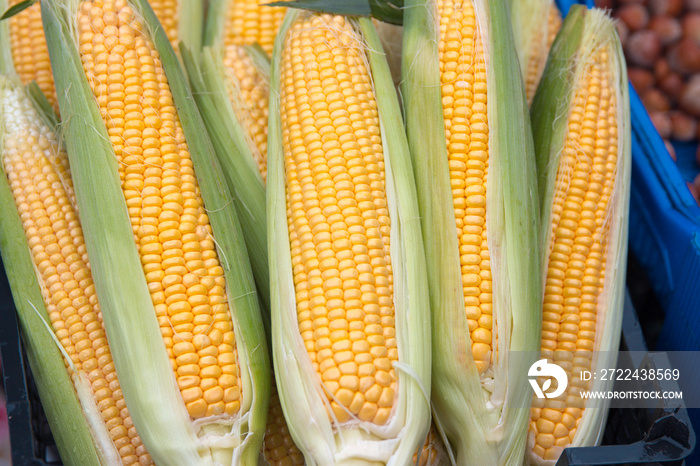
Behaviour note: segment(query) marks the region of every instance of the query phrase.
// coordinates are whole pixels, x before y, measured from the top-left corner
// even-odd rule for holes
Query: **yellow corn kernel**
[[[492,306],[491,277],[486,225],[486,195],[489,161],[489,132],[487,109],[486,65],[481,35],[477,33],[478,27],[473,4],[469,1],[456,5],[450,1],[440,1],[438,5],[440,32],[440,40],[438,44],[444,121],[454,208],[459,243],[465,311],[468,321],[474,359],[480,374],[484,373],[490,364],[494,337],[492,333]]]
[[[531,103],[543,72],[549,51],[562,23],[562,19],[561,14],[553,1],[549,6],[546,27],[544,33],[545,37],[541,37],[543,33],[541,24],[538,17],[537,21],[533,21],[532,28],[535,37],[530,48],[525,73],[525,88],[528,104]]]
[[[10,48],[15,69],[23,84],[28,84],[32,81],[36,81],[38,86],[52,105],[56,102],[57,98],[41,17],[40,5],[37,3],[10,18]],[[9,6],[13,6],[23,0],[9,0]]]
[[[225,46],[236,45],[250,45],[258,43],[269,56],[272,51],[275,37],[280,26],[285,13],[284,8],[266,6],[257,0],[228,0],[229,6],[227,12],[224,43]]]
[[[376,103],[363,45],[346,19],[324,15],[304,15],[295,21],[286,38],[282,55],[280,97],[287,194],[287,214],[299,328],[313,366],[323,384],[334,418],[341,423],[354,418],[384,426],[389,420],[397,387],[397,378],[392,364],[398,360],[394,321],[393,278],[390,251],[390,223],[385,190],[384,158]]]
[[[420,466],[439,466],[446,463],[447,461],[446,455],[444,449],[444,445],[440,436],[433,423],[423,446],[421,449],[419,458],[418,454],[414,455],[413,464]]]
[[[242,46],[230,45],[225,48],[224,62],[229,86],[229,96],[237,119],[242,124],[247,136],[248,144],[259,168],[264,182],[267,175],[267,137],[269,86],[269,82],[256,68],[253,61]]]
[[[41,120],[29,100],[21,91],[7,88],[0,103],[4,125],[2,164],[14,196],[32,256],[52,328],[76,371],[73,376],[83,371],[89,380],[95,402],[123,464],[153,464],[133,427],[121,390],[107,341],[87,255],[81,227],[73,198],[73,188],[66,155],[55,136]]]
[[[80,3],[78,19],[81,58],[86,75],[96,98],[119,164],[119,174],[143,268],[169,356],[189,412],[193,418],[215,415],[237,413],[240,407],[240,377],[234,332],[226,295],[226,284],[182,129],[158,53],[150,40],[143,33],[143,24],[124,0],[106,0]]]
[[[592,54],[582,81],[577,84],[566,133],[566,142],[558,169],[556,191],[550,228],[552,233],[548,263],[543,316],[542,355],[567,370],[569,387],[558,399],[539,400],[541,409],[533,410],[530,430],[535,439],[534,453],[545,459],[555,459],[571,440],[584,411],[584,401],[579,393],[590,388],[590,381],[580,381],[579,371],[590,371],[592,352],[595,348],[597,320],[608,252],[608,239],[610,235],[610,204],[617,166],[618,146],[617,105],[613,78],[609,69],[609,51],[606,46]]]
[[[263,448],[263,452],[266,459],[271,466],[295,466],[304,464],[304,457],[295,444],[290,434],[282,409],[276,387],[273,381]]]
[[[169,40],[175,49],[177,50],[177,44],[179,40],[178,36],[180,16],[179,8],[180,0],[149,0],[150,5],[164,29]]]

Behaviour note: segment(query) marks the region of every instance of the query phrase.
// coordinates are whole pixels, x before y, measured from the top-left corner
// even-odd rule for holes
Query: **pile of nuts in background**
[[[675,159],[675,151],[669,140],[684,142],[697,142],[700,138],[700,53],[700,0],[596,0],[596,6],[613,10],[613,15],[618,21],[617,26],[627,61],[629,78],[649,113],[652,121],[665,142],[671,156]],[[695,199],[700,203],[700,174],[688,186]],[[696,155],[696,162],[700,168],[700,149]]]

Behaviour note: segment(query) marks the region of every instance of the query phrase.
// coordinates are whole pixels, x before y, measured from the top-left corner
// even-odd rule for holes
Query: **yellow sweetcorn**
[[[393,405],[397,379],[393,364],[398,361],[394,324],[393,279],[390,249],[391,229],[385,191],[384,162],[376,104],[360,47],[351,48],[352,29],[340,19],[335,31],[324,17],[315,17],[307,21],[299,21],[291,28],[282,63],[281,81],[286,86],[281,91],[281,105],[288,197],[288,219],[299,328],[313,366],[328,391],[329,402],[338,421],[345,422],[352,416],[380,425],[387,424]],[[302,50],[316,47],[329,41],[328,49],[319,53],[317,68],[307,71]],[[302,121],[314,118],[318,136],[303,127]],[[335,72],[330,69],[334,51],[340,64]],[[318,103],[319,114],[304,108]],[[351,134],[353,121],[361,133],[355,136]],[[297,94],[292,86],[307,87]],[[345,161],[333,159],[342,156],[348,151]],[[321,83],[327,78],[331,78],[326,86]],[[336,137],[323,137],[332,132]]]
[[[246,132],[246,139],[250,151],[260,171],[263,181],[267,178],[267,129],[269,89],[269,72],[260,69],[255,61],[249,54],[246,48],[236,45],[230,45],[225,48],[223,62],[228,79],[228,95],[236,117]]]
[[[257,300],[236,214],[204,129],[169,41],[147,2],[119,0],[65,1],[59,5],[43,3],[47,35],[53,39],[50,45],[59,94],[78,203],[81,212],[113,204],[91,220],[85,236],[108,336],[114,343],[114,359],[124,395],[142,439],[155,461],[170,464],[255,464],[262,443],[269,392],[269,367]],[[86,150],[94,151],[101,148],[86,166]],[[103,249],[106,241],[119,257]],[[134,314],[128,320],[121,315],[128,310]],[[98,194],[80,195],[98,188]]]
[[[421,448],[420,452],[414,455],[413,462],[416,466],[438,466],[449,463],[448,458],[444,449],[444,445],[440,436],[436,429],[435,425],[433,423],[424,444]]]
[[[269,23],[260,18],[272,15],[280,18],[285,9],[267,7],[251,2],[216,0],[209,3],[203,50],[189,48],[182,56],[198,107],[203,117],[230,190],[235,194],[234,201],[238,210],[256,283],[265,309],[269,308],[269,275],[267,257],[265,206],[265,183],[267,175],[267,131],[270,58],[257,41],[262,35],[274,38],[280,21]],[[229,19],[233,15],[249,16],[248,20],[235,22],[237,28],[245,26],[253,31],[248,35],[236,35],[241,40],[229,41],[234,25]],[[270,327],[268,313],[264,311],[263,316],[268,332]]]
[[[425,241],[431,297],[433,342],[433,414],[443,429],[450,454],[458,464],[520,464],[525,453],[530,393],[521,388],[529,367],[535,360],[539,342],[541,288],[537,280],[539,268],[538,254],[539,223],[536,196],[535,161],[524,90],[509,20],[508,2],[438,0],[407,2],[404,11],[404,23],[402,96],[405,103],[408,139],[413,157],[423,231]]]
[[[165,31],[168,38],[173,45],[176,46],[179,34],[178,33],[179,25],[181,18],[179,10],[180,4],[180,0],[149,0],[149,4],[158,18]]]
[[[39,87],[53,106],[56,102],[57,98],[51,70],[47,46],[42,24],[39,4],[35,4],[9,18],[9,39],[13,69],[20,77],[23,84],[28,84],[32,81],[36,81]],[[197,0],[151,0],[150,3],[174,47],[181,38],[193,47],[199,46],[202,27],[203,4]],[[0,12],[4,12],[10,7],[17,5],[23,0],[0,0]],[[179,19],[181,14],[185,14],[190,20],[181,23]]]
[[[34,4],[5,21],[0,29],[7,28],[1,35],[4,43],[9,44],[9,50],[1,51],[0,55],[6,54],[4,66],[0,64],[0,71],[5,74],[16,73],[24,85],[28,84],[32,81],[36,81],[38,86],[52,105],[56,102],[56,96],[45,37],[42,25],[40,8],[38,4]],[[16,5],[23,0],[0,0],[0,14],[5,12],[8,8]]]
[[[225,4],[226,12],[225,11],[224,44],[227,48],[233,45],[248,45],[259,44],[267,55],[271,55],[275,37],[284,17],[285,9],[265,6],[263,2],[256,0],[214,0],[213,4],[219,2]]]
[[[546,63],[549,51],[562,23],[562,15],[553,0],[512,0],[512,25],[517,47],[522,72],[525,83],[525,87],[528,104],[531,104]],[[545,22],[541,19],[546,17]]]
[[[285,8],[269,7],[255,0],[214,0],[210,5],[205,36],[205,45],[216,49],[213,58],[217,61],[216,72],[221,73],[237,124],[242,126],[247,146],[239,149],[252,156],[259,169],[264,183],[266,176],[266,154],[269,67],[263,57],[271,53],[274,40],[285,13]],[[254,50],[250,46],[255,46],[259,50]]]
[[[111,458],[119,459],[124,465],[153,464],[134,427],[123,397],[106,337],[75,203],[67,156],[54,134],[43,122],[22,89],[17,86],[11,86],[3,79],[0,95],[0,126],[4,131],[1,157],[3,170],[14,196],[14,202],[22,220],[27,243],[30,250],[52,328],[65,353],[70,359],[69,370],[76,383],[82,383],[81,377],[87,377],[90,394],[104,424],[102,428],[113,443]]]
[[[424,282],[422,243],[417,221],[412,174],[393,85],[379,39],[369,19],[353,20],[343,17],[290,10],[280,31],[273,56],[268,149],[268,225],[272,279],[273,346],[278,390],[291,434],[309,464],[408,464],[428,433],[429,419],[426,402],[427,352],[426,327],[427,297]]]
[[[630,169],[630,127],[625,65],[613,21],[602,11],[576,7],[571,10],[554,44],[546,70],[532,106],[533,126],[537,151],[543,219],[544,291],[541,350],[541,358],[559,365],[567,372],[568,386],[559,398],[533,399],[529,438],[530,461],[537,464],[555,464],[563,449],[570,446],[589,446],[596,442],[605,423],[607,404],[581,398],[581,391],[605,389],[606,382],[581,380],[580,371],[595,371],[597,367],[614,367],[620,336],[624,290]]]
[[[77,16],[80,51],[84,70],[98,104],[117,158],[119,174],[143,268],[170,360],[189,413],[194,418],[224,414],[235,415],[240,407],[240,378],[234,332],[225,292],[226,283],[197,183],[181,126],[159,57],[152,44],[142,33],[142,26],[128,5],[119,8],[118,1],[82,2]]]
[[[263,453],[270,466],[295,466],[304,464],[304,457],[295,444],[290,434],[282,409],[277,391],[273,384],[263,447]]]

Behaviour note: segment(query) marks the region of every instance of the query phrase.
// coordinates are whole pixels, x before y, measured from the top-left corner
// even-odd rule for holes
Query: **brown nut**
[[[595,0],[595,5],[597,8],[610,10],[614,9],[616,3],[615,0]]]
[[[672,71],[662,78],[657,80],[658,87],[673,101],[677,101],[683,89],[684,83],[683,79],[680,74]]]
[[[633,68],[628,68],[628,77],[635,89],[638,93],[642,93],[654,85],[654,75],[649,71],[643,68]]]
[[[667,112],[650,112],[649,114],[652,122],[659,134],[663,139],[667,139],[670,137],[672,130],[671,122]]]
[[[643,5],[636,3],[632,3],[621,6],[614,14],[615,18],[624,22],[629,27],[630,31],[634,31],[645,28],[649,22],[649,14],[647,10]]]
[[[667,61],[664,57],[660,57],[654,64],[654,76],[656,80],[661,79],[668,75],[671,71],[670,67]]]
[[[649,113],[656,112],[668,112],[671,108],[671,104],[667,96],[662,92],[655,88],[649,88],[648,90],[640,94],[641,99],[645,107]]]
[[[684,6],[684,8],[688,11],[694,12],[696,11],[700,11],[700,0],[683,0]]]
[[[653,16],[650,20],[647,26],[648,28],[656,33],[660,41],[663,46],[670,45],[682,37],[682,28],[678,19],[671,16]]]
[[[672,139],[685,142],[694,140],[696,138],[697,128],[697,120],[694,118],[680,111],[670,112],[670,118],[672,129]]]
[[[669,65],[674,71],[682,74],[687,75],[700,71],[700,46],[695,40],[685,37],[668,49],[667,57]]]
[[[624,22],[620,21],[616,21],[615,24],[617,31],[621,44],[625,45],[629,37],[630,32],[628,27]]]
[[[683,0],[649,0],[649,7],[653,15],[661,15],[676,16],[680,14],[683,8]]]
[[[700,118],[700,75],[694,75],[684,87],[678,100],[679,106],[689,114],[697,118]]]
[[[689,12],[682,17],[680,21],[681,24],[682,34],[683,37],[690,38],[696,41],[696,42],[700,42],[700,12]]]
[[[630,34],[624,48],[625,55],[630,64],[644,67],[651,68],[661,52],[661,44],[656,33],[650,30],[639,30]]]

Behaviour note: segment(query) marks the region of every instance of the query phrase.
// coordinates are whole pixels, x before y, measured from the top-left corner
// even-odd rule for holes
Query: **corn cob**
[[[269,59],[261,46],[251,46],[253,39],[276,34],[278,22],[265,19],[270,17],[265,12],[270,11],[273,16],[281,14],[282,9],[259,6],[252,2],[239,2],[228,0],[215,0],[210,2],[203,51],[190,50],[183,55],[190,82],[195,92],[196,101],[204,119],[230,189],[234,193],[256,282],[264,307],[269,309],[269,279],[265,225],[265,198],[267,122],[268,103]],[[249,15],[248,21],[237,21],[235,28],[241,28],[243,23],[252,29],[245,42],[227,43],[234,25],[228,18]],[[264,313],[265,326],[269,330],[269,317]]]
[[[15,204],[22,220],[27,242],[30,249],[52,328],[65,353],[70,359],[70,370],[74,378],[87,377],[92,396],[116,450],[110,453],[112,458],[120,459],[122,464],[152,464],[151,459],[140,441],[127,410],[105,335],[99,305],[96,298],[81,228],[75,207],[73,189],[66,153],[60,147],[54,134],[40,120],[29,99],[21,90],[7,86],[2,93],[0,124],[5,127],[5,139],[2,152],[2,166],[13,191]]]
[[[266,154],[269,76],[269,66],[263,58],[271,53],[274,39],[284,16],[285,8],[273,8],[259,3],[255,0],[214,0],[210,6],[207,23],[205,45],[216,48],[217,59],[223,60],[223,65],[219,64],[217,72],[222,72],[228,96],[238,123],[243,127],[247,147],[240,147],[241,152],[251,153],[265,182],[266,176]],[[259,50],[251,48],[254,44]]]
[[[391,77],[370,19],[353,20],[342,17],[289,10],[278,36],[273,56],[268,151],[268,228],[270,253],[274,361],[280,398],[290,431],[308,464],[408,464],[427,434],[430,420],[427,402],[429,369],[428,329],[424,260],[410,163]]]
[[[262,444],[269,393],[269,367],[255,290],[230,193],[224,185],[209,142],[167,37],[146,1],[106,0],[84,1],[68,0],[61,2],[41,2],[57,87],[79,211],[101,213],[86,218],[85,239],[109,339],[114,343],[113,358],[134,423],[154,461],[168,464],[255,464]]]
[[[457,464],[521,464],[525,449],[530,392],[521,388],[538,349],[541,290],[536,278],[540,269],[537,253],[539,233],[534,154],[526,103],[506,3],[478,1],[408,1],[404,10],[403,75],[402,97],[405,103],[408,137],[415,170],[424,238],[432,238],[426,244],[433,323],[433,409]]]
[[[630,170],[630,121],[626,71],[620,44],[612,20],[602,11],[575,7],[570,12],[552,50],[543,79],[532,106],[533,128],[535,135],[543,225],[542,238],[545,276],[541,350],[541,357],[565,369],[569,385],[559,398],[533,399],[529,444],[531,461],[538,464],[554,464],[565,447],[594,445],[605,425],[607,402],[583,401],[581,391],[605,389],[606,382],[581,380],[580,371],[595,371],[597,367],[614,367],[620,338],[625,277]]]
[[[276,388],[273,383],[263,448],[263,453],[270,466],[295,466],[304,464],[304,457],[300,451],[294,443],[288,428]]]
[[[533,98],[544,69],[549,51],[562,22],[562,16],[553,0],[512,0],[512,20],[515,42],[517,46],[521,69],[525,83],[525,88],[528,104],[531,104]],[[546,16],[546,20],[542,21]]]
[[[4,66],[0,64],[0,71],[4,74],[16,73],[24,85],[28,84],[32,81],[36,81],[39,87],[52,105],[56,102],[56,95],[50,65],[47,46],[42,26],[40,8],[37,3],[13,16],[0,25],[0,29],[7,28],[2,35],[3,43],[9,44],[9,53],[4,52],[7,56],[4,61]],[[0,13],[4,13],[8,8],[18,5],[22,0],[0,0]]]
[[[272,8],[256,0],[213,0],[210,6],[211,10],[217,12],[216,16],[209,15],[210,23],[206,34],[213,33],[217,36],[222,35],[224,46],[227,50],[230,46],[240,46],[258,44],[267,55],[271,55],[275,37],[284,17],[285,8]],[[218,22],[218,26],[213,25]]]
[[[419,466],[438,466],[450,463],[444,449],[444,445],[441,438],[434,425],[432,425],[424,444],[421,448],[420,452],[415,455],[414,456],[412,464]]]
[[[36,81],[39,87],[53,106],[56,102],[57,98],[52,76],[47,46],[42,24],[40,8],[38,2],[10,18],[8,41],[11,45],[11,59],[7,70],[0,70],[4,73],[16,72],[24,85],[28,84],[32,81]],[[164,28],[169,39],[175,47],[181,36],[190,47],[199,47],[201,43],[201,20],[203,5],[196,0],[152,0],[150,3]],[[19,3],[24,0],[0,0],[0,13]],[[179,19],[182,13],[191,20],[181,23]]]
[[[39,286],[36,265],[28,245],[23,225],[4,165],[0,164],[0,251],[16,307],[23,343],[40,398],[61,457],[68,464],[99,465],[104,457],[95,444],[88,420],[77,397],[73,383],[66,369],[63,357],[55,340],[46,335],[50,326],[42,290]],[[33,108],[27,109],[26,98],[16,78],[0,77],[0,157],[5,160],[9,145],[26,144],[27,136],[14,130],[22,128],[21,122],[31,121],[25,130],[35,129],[41,140],[54,142],[49,129],[33,121],[38,119]],[[21,191],[22,187],[16,188],[19,181],[14,179],[15,191]],[[65,425],[70,425],[71,429],[65,429]],[[8,121],[14,128],[9,129]]]

